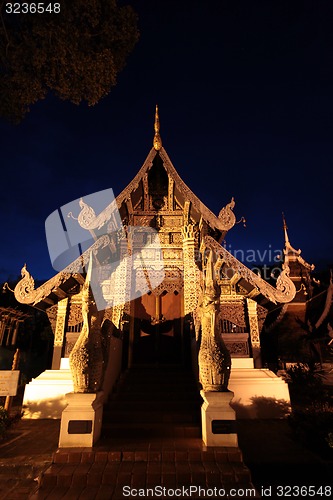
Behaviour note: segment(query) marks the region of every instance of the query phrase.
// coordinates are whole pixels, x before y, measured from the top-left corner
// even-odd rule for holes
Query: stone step
[[[121,375],[121,379],[130,379],[134,381],[142,381],[149,382],[153,384],[164,383],[174,383],[185,382],[194,383],[195,379],[193,373],[189,371],[179,370],[175,370],[165,369],[159,368],[155,368],[153,367],[149,369],[130,368]]]
[[[204,447],[174,449],[170,448],[164,450],[160,449],[153,450],[149,448],[145,450],[137,450],[134,448],[123,450],[123,448],[106,450],[64,449],[59,449],[53,454],[52,463],[57,464],[103,463],[128,461],[143,462],[207,462],[230,463],[243,463],[242,451],[237,447],[211,447],[207,449]]]
[[[189,399],[189,398],[194,401],[196,397],[200,403],[199,393],[195,391],[189,392],[191,391],[182,392],[170,391],[163,393],[156,391],[143,391],[141,388],[141,391],[122,391],[113,395],[110,401],[140,401],[144,402],[151,401],[161,402],[168,401],[185,401]]]
[[[104,422],[102,430],[102,438],[113,439],[117,439],[120,435],[138,442],[142,443],[142,441],[148,442],[157,438],[201,438],[201,427],[193,423],[184,423],[182,424],[173,422],[169,423],[143,422]]]
[[[118,383],[116,392],[112,394],[109,401],[104,407],[102,433],[106,438],[115,439],[121,434],[134,440],[148,440],[163,437],[171,438],[182,437],[201,437],[201,426],[200,407],[202,400],[191,372],[168,367],[159,368],[153,367],[136,367],[124,373]]]
[[[114,494],[114,498],[122,498],[125,485],[135,488],[184,488],[182,498],[187,498],[190,486],[192,486],[191,497],[196,499],[207,498],[207,492],[199,493],[199,488],[206,489],[210,489],[210,498],[212,488],[225,489],[224,497],[233,489],[233,498],[242,498],[234,495],[237,488],[244,497],[243,491],[253,488],[252,498],[259,498],[252,485],[249,469],[243,464],[241,452],[238,448],[213,447],[209,450],[196,449],[152,450],[93,451],[59,450],[53,457],[53,463],[40,478],[40,486],[37,498],[61,498],[66,491],[66,498],[79,498],[83,489],[87,498],[87,491],[91,492],[90,498],[110,498]],[[196,493],[192,487],[198,488]]]
[[[129,386],[150,388],[151,387],[155,389],[161,389],[163,390],[169,387],[177,389],[177,387],[182,388],[197,388],[197,385],[194,379],[188,378],[177,378],[171,379],[167,377],[162,378],[160,377],[156,377],[153,372],[149,377],[142,377],[139,373],[135,374],[129,373],[131,374],[126,374],[121,377],[118,386],[123,387]]]
[[[104,407],[104,413],[115,411],[128,411],[132,412],[141,411],[156,411],[156,401],[145,401],[143,405],[143,401],[130,400],[122,399],[124,400],[115,399],[107,402]],[[158,404],[158,410],[162,412],[168,413],[175,412],[199,412],[202,401],[200,399],[195,401],[191,400],[161,401]]]
[[[200,413],[196,412],[162,412],[157,409],[155,410],[147,411],[143,409],[141,411],[137,410],[134,413],[128,410],[114,409],[110,410],[104,411],[103,418],[103,424],[110,422],[111,424],[115,422],[147,422],[166,423],[177,422],[181,423],[192,422],[200,422]]]

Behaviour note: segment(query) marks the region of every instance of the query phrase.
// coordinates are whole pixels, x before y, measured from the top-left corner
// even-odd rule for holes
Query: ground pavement
[[[106,451],[111,461],[120,463],[119,453],[126,458],[126,444],[117,453],[118,443],[106,443],[101,441],[92,449],[77,450],[57,452],[59,429],[59,420],[21,420],[10,430],[6,439],[0,445],[0,500],[49,499],[67,498],[67,500],[105,498],[109,498],[106,487],[101,488],[101,470],[105,470]],[[325,461],[305,448],[293,438],[292,432],[286,420],[244,420],[237,423],[238,427],[239,444],[244,460],[250,471],[253,483],[259,493],[264,493],[263,497],[279,498],[277,486],[285,487],[299,485],[320,487],[331,486],[333,466],[332,461]],[[194,437],[188,440],[182,439],[169,444],[157,443],[149,448],[163,461],[163,453],[175,451],[181,452],[180,446],[191,444],[193,452],[199,444]],[[67,464],[66,469],[68,476],[61,485],[54,483],[54,466],[61,470],[65,460]],[[49,477],[48,489],[42,494],[36,492],[38,485],[37,477],[44,471],[49,471],[44,475]],[[327,489],[322,493],[311,498],[327,498]],[[82,486],[73,490],[73,481]],[[281,498],[287,497],[288,490],[281,490],[284,494]],[[296,498],[302,495],[292,494],[288,496]],[[123,495],[116,498],[125,498]],[[52,465],[52,461],[58,462]]]

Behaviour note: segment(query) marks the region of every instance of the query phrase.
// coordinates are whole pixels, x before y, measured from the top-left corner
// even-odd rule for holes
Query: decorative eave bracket
[[[292,301],[296,294],[296,289],[294,284],[289,277],[289,267],[284,264],[283,269],[277,280],[275,288],[265,281],[259,276],[249,269],[210,236],[205,236],[204,243],[206,248],[213,250],[217,256],[228,266],[241,277],[245,279],[249,283],[261,294],[274,303],[286,303]]]
[[[105,235],[99,238],[96,242],[79,257],[62,271],[36,289],[35,288],[35,281],[28,271],[25,264],[21,271],[22,278],[15,287],[14,291],[14,295],[17,301],[24,304],[36,305],[41,302],[48,302],[48,299],[51,293],[55,294],[59,299],[59,292],[62,284],[72,277],[74,277],[81,285],[83,281],[82,274],[82,269],[87,267],[91,254],[95,255],[99,248],[103,248],[109,244],[109,237]]]

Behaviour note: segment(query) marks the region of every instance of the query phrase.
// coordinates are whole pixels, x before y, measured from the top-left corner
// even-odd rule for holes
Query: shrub
[[[285,380],[290,384],[294,384],[309,387],[317,387],[322,385],[324,376],[325,375],[324,371],[318,363],[297,363],[286,369]]]
[[[328,442],[329,447],[333,449],[333,432],[329,432],[327,437],[326,438],[327,444]]]
[[[333,434],[332,430],[333,414],[333,405],[330,397],[326,396],[321,399],[319,398],[308,405],[303,407],[299,407],[293,411],[289,418],[289,421],[294,431],[297,438],[305,445],[314,451],[318,453],[324,458],[328,458],[332,459],[333,455]]]
[[[10,421],[9,418],[8,413],[4,408],[3,406],[0,406],[0,437],[1,439],[4,435],[8,426]]]

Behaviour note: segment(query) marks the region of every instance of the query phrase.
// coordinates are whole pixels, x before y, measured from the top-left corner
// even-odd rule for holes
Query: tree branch
[[[10,45],[10,41],[6,27],[4,21],[2,13],[3,8],[4,4],[4,0],[1,2],[0,13],[1,23],[5,33],[5,36],[7,41],[6,50],[5,48],[6,58],[8,55],[8,50]]]

